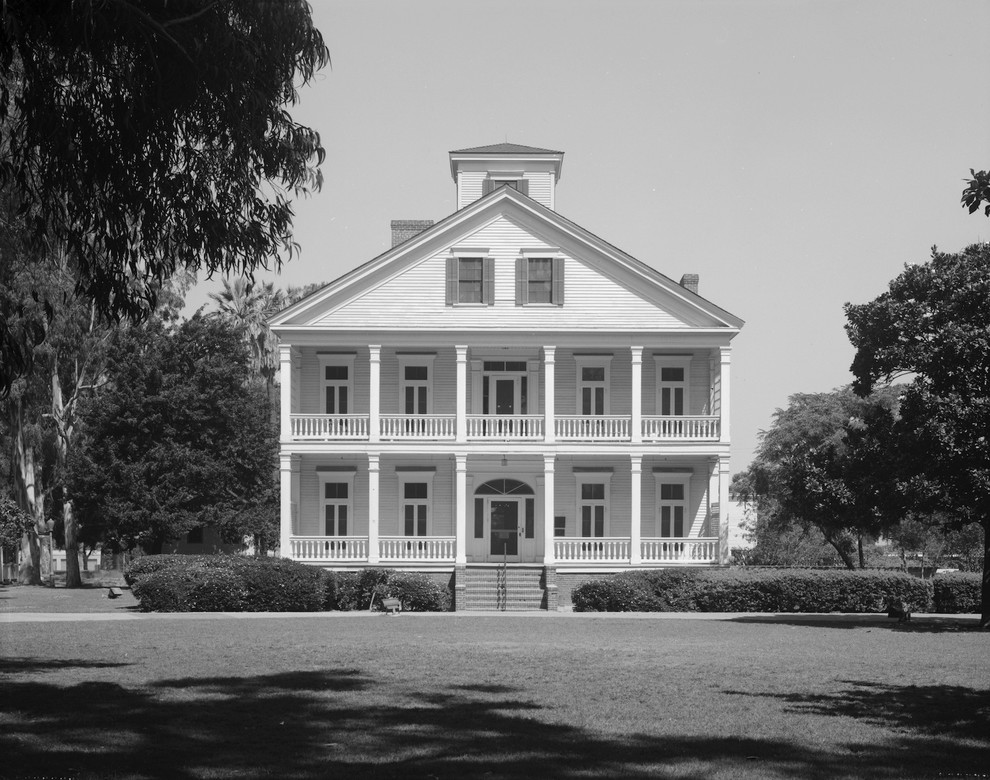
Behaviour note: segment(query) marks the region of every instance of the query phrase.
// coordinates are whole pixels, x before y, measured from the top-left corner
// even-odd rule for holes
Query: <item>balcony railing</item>
[[[369,435],[369,420],[368,415],[292,415],[290,419],[291,425],[291,435],[293,439],[334,440],[367,440]]]
[[[645,441],[666,440],[719,440],[719,416],[644,416],[642,420],[642,436]]]
[[[380,419],[380,435],[383,440],[413,439],[422,440],[454,440],[456,433],[456,415],[382,415]]]
[[[562,563],[578,561],[599,562],[630,562],[630,539],[619,537],[587,537],[583,538],[554,538],[554,552],[555,560]]]
[[[467,415],[467,438],[475,440],[542,440],[544,436],[544,419],[542,415]]]
[[[642,558],[643,563],[668,563],[709,564],[718,562],[718,538],[645,538],[641,540]]]
[[[555,433],[558,440],[585,441],[628,441],[630,437],[631,418],[627,416],[565,416],[557,415],[555,419]]]
[[[304,561],[366,561],[368,557],[368,538],[364,536],[339,536],[335,537],[317,536],[297,536],[290,539],[292,559]]]
[[[415,561],[438,562],[453,562],[455,555],[455,537],[403,536],[379,537],[380,560],[385,561]]]
[[[293,440],[337,441],[369,439],[370,424],[368,415],[313,415],[293,414],[290,419],[290,433]],[[543,415],[468,415],[466,437],[473,441],[543,441],[545,428]],[[456,439],[456,416],[447,414],[419,415],[384,414],[379,417],[380,438],[385,441],[409,440],[432,441],[452,441]],[[554,417],[554,430],[557,441],[631,441],[631,417],[621,415],[592,416],[558,415]],[[720,438],[719,416],[644,416],[642,420],[642,437],[644,441],[716,441]]]

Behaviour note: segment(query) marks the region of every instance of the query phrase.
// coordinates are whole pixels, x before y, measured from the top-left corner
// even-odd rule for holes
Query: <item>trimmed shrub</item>
[[[350,611],[356,609],[357,599],[357,573],[349,572],[338,572],[330,570],[320,570],[324,583],[324,596],[322,609],[329,611]]]
[[[153,564],[146,564],[135,573],[131,568],[132,590],[144,611],[174,612],[179,611],[317,611],[324,605],[324,581],[319,571],[303,564],[284,559],[210,555],[194,556],[171,555],[147,557],[159,559]]]
[[[146,555],[138,558],[126,567],[123,573],[126,584],[132,587],[137,580],[142,577],[165,568],[182,565],[187,562],[190,556],[174,554],[165,554],[161,555]]]
[[[449,587],[440,584],[425,574],[409,572],[392,572],[385,584],[381,593],[382,597],[394,597],[400,599],[403,611],[426,612],[443,612],[451,610],[452,596]],[[376,600],[376,606],[380,606],[380,602]]]
[[[976,573],[954,573],[937,576],[932,582],[934,595],[934,611],[939,613],[966,614],[980,614],[982,609],[982,574]]]
[[[575,611],[691,611],[714,612],[849,612],[868,613],[885,612],[890,601],[903,601],[913,611],[923,612],[931,609],[931,592],[928,583],[899,572],[828,570],[741,570],[684,571],[672,570],[624,573],[610,578],[586,582],[571,593]]]

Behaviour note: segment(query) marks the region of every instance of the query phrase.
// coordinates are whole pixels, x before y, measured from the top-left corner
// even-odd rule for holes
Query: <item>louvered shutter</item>
[[[528,180],[524,179],[519,179],[517,187],[519,192],[523,194],[528,196],[529,192],[528,184],[529,185]]]
[[[493,305],[494,301],[494,261],[492,257],[484,257],[482,260],[483,276],[482,295],[482,303],[486,305]]]
[[[446,305],[451,306],[457,302],[458,268],[458,259],[455,257],[448,257],[446,263]]]
[[[564,305],[564,292],[565,288],[564,275],[564,268],[565,266],[563,258],[553,258],[551,302],[556,305]]]
[[[516,284],[515,288],[516,292],[515,299],[515,305],[520,306],[527,304],[528,292],[528,258],[521,257],[516,259],[516,276],[515,280]]]

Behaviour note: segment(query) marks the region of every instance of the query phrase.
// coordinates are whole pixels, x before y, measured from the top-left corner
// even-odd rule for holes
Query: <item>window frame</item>
[[[548,307],[563,307],[565,297],[565,258],[557,248],[544,248],[535,249],[522,249],[516,260],[516,298],[515,302],[517,306]],[[529,293],[530,289],[530,264],[534,261],[548,261],[550,265],[550,290],[549,299],[545,301],[531,301]]]
[[[327,470],[318,472],[320,486],[319,491],[321,512],[320,513],[320,536],[331,538],[346,538],[354,535],[355,518],[354,513],[354,485],[356,474],[356,468],[347,470]],[[331,535],[326,533],[327,514],[326,509],[329,505],[346,507],[346,527],[347,533],[343,534],[336,533]],[[346,500],[326,497],[326,488],[327,484],[346,484],[348,487]],[[339,514],[335,512],[335,530],[339,529]]]
[[[433,482],[436,472],[435,468],[403,467],[396,467],[396,472],[398,487],[399,521],[401,525],[399,536],[422,538],[431,536],[433,532],[434,508],[434,491]],[[421,535],[416,533],[411,536],[405,533],[406,507],[411,506],[426,506],[426,525],[425,534]],[[405,488],[407,484],[419,484],[424,482],[427,487],[427,499],[406,499],[405,494]],[[417,518],[414,515],[414,532]]]
[[[406,414],[406,393],[407,387],[426,387],[426,410],[424,414],[429,415],[433,413],[434,380],[434,365],[436,354],[432,353],[415,354],[411,353],[405,354],[399,353],[397,359],[399,372],[398,393],[398,407],[401,414]],[[410,380],[406,378],[406,369],[411,367],[425,367],[427,371],[427,380]],[[418,411],[413,414],[420,414]]]
[[[487,248],[464,247],[452,249],[446,259],[446,280],[445,305],[455,307],[477,307],[494,305],[494,259]],[[474,301],[460,301],[461,291],[460,275],[461,263],[470,260],[481,260],[480,300]]]
[[[692,360],[692,355],[654,355],[655,365],[656,395],[655,400],[657,416],[665,416],[680,417],[690,415],[690,395],[691,381],[690,372]],[[682,393],[682,411],[678,413],[674,411],[665,415],[663,411],[663,392],[667,388],[675,392],[679,389]],[[676,382],[662,379],[663,368],[681,368],[683,372],[683,380]],[[672,406],[676,409],[676,402],[672,395]]]
[[[354,375],[356,359],[356,353],[317,353],[320,369],[320,384],[321,392],[320,405],[322,414],[344,416],[354,414]],[[339,387],[345,387],[347,391],[347,411],[342,412],[338,411],[328,412],[327,391],[330,386]],[[338,367],[342,366],[348,369],[346,381],[330,380],[326,378],[327,367]]]
[[[582,376],[584,368],[604,368],[603,393],[603,413],[599,415],[592,413],[586,416],[605,416],[610,414],[611,363],[613,355],[575,355],[575,375],[576,393],[575,414],[585,416],[583,410],[583,392],[586,387],[597,387],[601,385],[596,381],[585,381]]]
[[[655,488],[654,534],[646,538],[650,538],[675,540],[688,538],[692,525],[690,513],[691,496],[690,492],[693,473],[682,471],[660,471],[654,472]],[[673,510],[671,514],[671,536],[663,536],[662,508],[666,506],[672,508],[681,507],[683,511],[682,519],[683,527],[683,536],[673,536],[676,521]],[[683,488],[683,499],[662,499],[662,489],[663,485],[677,485]]]
[[[501,186],[508,185],[513,189],[524,195],[529,196],[529,180],[525,177],[524,172],[520,171],[511,172],[507,171],[505,172],[489,172],[486,177],[482,182],[482,196],[487,195],[496,190]]]
[[[610,522],[611,486],[612,470],[605,470],[574,471],[576,487],[575,492],[576,526],[577,537],[583,539],[596,539],[610,537]],[[603,521],[602,536],[584,536],[584,510],[585,506],[592,507],[603,506],[602,517]],[[601,483],[604,487],[602,499],[583,499],[582,494],[584,485],[596,485]],[[592,511],[591,516],[591,530],[593,535],[595,517]]]

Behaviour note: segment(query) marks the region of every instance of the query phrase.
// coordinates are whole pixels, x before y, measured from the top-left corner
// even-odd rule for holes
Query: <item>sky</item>
[[[746,321],[732,352],[732,471],[744,470],[773,414],[795,392],[825,392],[850,382],[852,351],[844,331],[843,303],[875,299],[906,264],[925,263],[933,245],[950,252],[990,238],[990,219],[959,206],[969,168],[990,168],[990,3],[985,0],[736,0],[500,0],[496,3],[470,0],[312,0],[314,15],[333,62],[302,90],[293,117],[320,132],[327,154],[322,191],[296,204],[295,235],[302,252],[277,274],[258,274],[282,287],[332,280],[389,248],[391,219],[440,219],[456,210],[447,152],[506,141],[565,152],[556,211],[676,281],[685,273],[699,273],[701,295]],[[216,281],[202,281],[189,295],[189,310],[206,303]]]

